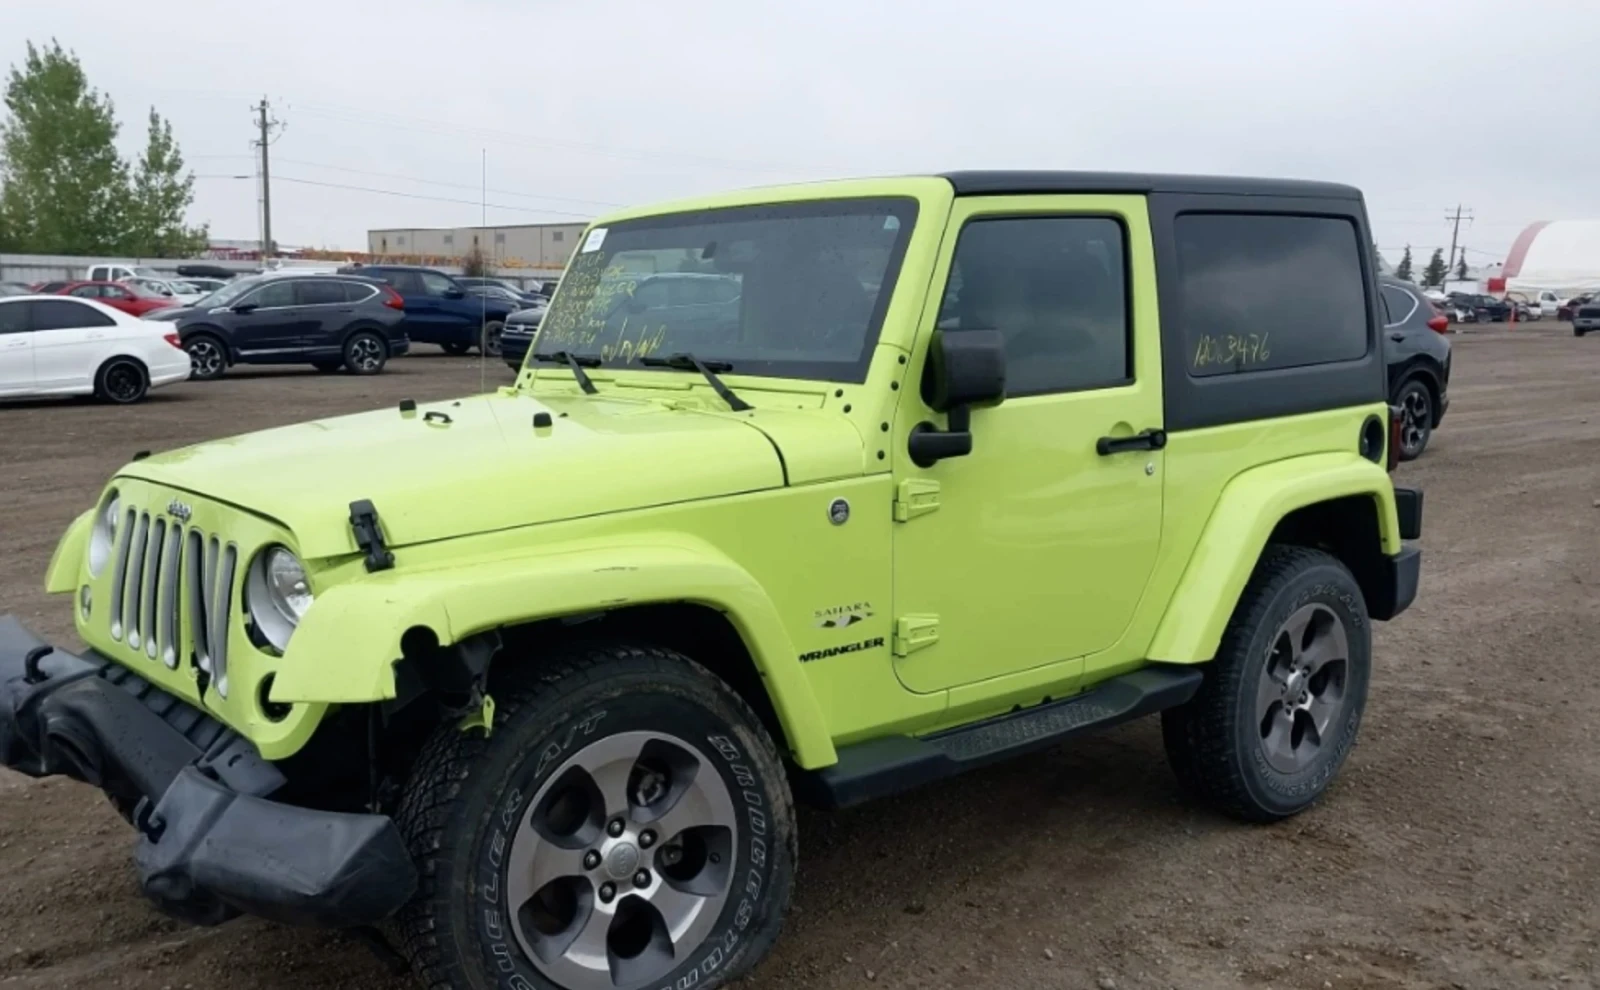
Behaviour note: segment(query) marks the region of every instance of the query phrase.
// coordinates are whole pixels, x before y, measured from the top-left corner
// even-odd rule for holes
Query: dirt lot
[[[1236,825],[1182,803],[1164,765],[1155,721],[842,815],[804,814],[796,911],[775,955],[744,985],[757,990],[852,987],[1369,988],[1590,987],[1600,982],[1600,745],[1594,717],[1600,699],[1600,345],[1547,322],[1533,329],[1458,336],[1452,410],[1427,455],[1401,475],[1427,488],[1423,597],[1400,621],[1378,628],[1376,673],[1363,738],[1329,800],[1294,822],[1264,829]],[[340,936],[243,921],[203,932],[163,920],[135,894],[128,858],[133,837],[96,793],[63,781],[34,782],[0,771],[0,981],[15,987],[410,989],[361,946]],[[129,455],[305,418],[477,390],[481,372],[474,361],[425,355],[401,360],[376,381],[269,372],[168,389],[128,412],[75,403],[0,407],[0,611],[18,611],[37,631],[73,644],[67,608],[38,591],[55,537]],[[498,364],[484,371],[491,386],[511,379]]]

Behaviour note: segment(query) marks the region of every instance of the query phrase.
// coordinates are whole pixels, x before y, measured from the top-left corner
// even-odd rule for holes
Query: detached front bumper
[[[192,706],[92,653],[81,657],[48,647],[9,615],[0,618],[0,764],[34,777],[62,775],[102,788],[131,817],[140,835],[134,854],[141,890],[166,913],[192,923],[214,925],[244,912],[286,923],[336,927],[370,925],[385,919],[409,899],[418,879],[403,840],[389,817],[314,810],[266,799],[286,781],[249,741]]]

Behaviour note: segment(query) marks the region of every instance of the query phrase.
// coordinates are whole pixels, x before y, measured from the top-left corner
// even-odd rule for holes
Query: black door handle
[[[1128,437],[1102,437],[1097,440],[1096,449],[1098,454],[1102,456],[1134,451],[1151,451],[1163,449],[1166,445],[1167,435],[1163,429],[1150,429]]]

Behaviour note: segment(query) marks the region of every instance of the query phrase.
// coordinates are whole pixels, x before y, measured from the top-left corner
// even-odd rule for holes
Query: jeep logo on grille
[[[182,522],[188,522],[191,516],[191,507],[178,499],[174,498],[167,507],[168,514],[173,517]]]

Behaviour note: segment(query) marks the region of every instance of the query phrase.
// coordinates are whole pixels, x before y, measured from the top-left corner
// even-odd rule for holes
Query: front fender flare
[[[333,587],[319,596],[292,638],[275,677],[270,697],[278,702],[364,703],[396,697],[394,664],[401,655],[401,637],[415,626],[427,626],[444,646],[486,630],[542,619],[651,603],[692,602],[714,608],[728,616],[752,656],[797,761],[804,767],[828,766],[837,759],[823,715],[775,607],[753,576],[713,547],[698,542],[588,544],[428,569],[396,568]]]
[[[76,517],[58,542],[47,569],[45,586],[47,593],[64,593],[76,590],[89,536],[98,510],[90,509]]]
[[[1229,618],[1274,528],[1288,513],[1313,504],[1350,496],[1369,495],[1375,500],[1381,550],[1388,556],[1399,552],[1402,546],[1391,480],[1384,468],[1353,453],[1325,453],[1290,458],[1253,468],[1238,475],[1225,485],[1157,630],[1148,654],[1150,660],[1180,663],[1205,662],[1214,657]]]

